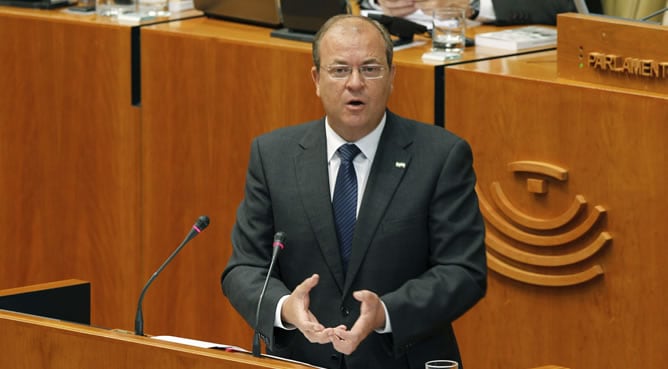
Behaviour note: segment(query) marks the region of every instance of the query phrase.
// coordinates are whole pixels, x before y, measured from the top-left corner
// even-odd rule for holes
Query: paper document
[[[475,45],[479,47],[490,47],[517,51],[537,47],[556,47],[557,39],[557,29],[538,26],[526,26],[522,27],[491,32],[480,33],[475,36]]]
[[[186,338],[164,335],[159,336],[152,336],[149,338],[155,339],[192,346],[202,348],[211,348],[229,350],[227,351],[249,352],[249,351],[240,347],[220,344],[197,340]]]
[[[237,352],[251,353],[250,351],[240,347],[209,342],[167,335],[161,335],[159,336],[151,336],[150,338],[169,342],[182,344],[190,346],[202,348],[221,349],[226,351]],[[287,362],[290,362],[318,369],[327,369],[322,367],[321,367],[298,361],[276,356],[272,355],[262,354],[262,357],[266,357]]]

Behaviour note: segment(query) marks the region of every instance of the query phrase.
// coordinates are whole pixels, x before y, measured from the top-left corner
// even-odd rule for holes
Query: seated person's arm
[[[572,0],[492,0],[495,22],[496,25],[538,24],[556,25],[557,14],[565,12],[575,11],[575,7]]]
[[[420,8],[425,14],[430,14],[435,6],[453,6],[467,9],[467,16],[471,16],[472,12],[469,6],[469,0],[368,0],[369,6],[376,8],[381,8],[384,14],[399,17],[411,14]]]
[[[417,8],[414,0],[369,0],[369,2],[372,6],[375,5],[380,7],[385,15],[395,16],[399,17],[408,15],[416,11]]]

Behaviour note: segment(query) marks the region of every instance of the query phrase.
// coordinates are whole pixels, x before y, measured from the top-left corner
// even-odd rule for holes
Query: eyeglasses
[[[357,68],[360,75],[367,79],[378,79],[383,77],[383,73],[386,69],[385,66],[376,64],[366,64]],[[331,65],[324,68],[332,79],[341,80],[348,79],[351,75],[353,71],[353,67],[348,65]]]

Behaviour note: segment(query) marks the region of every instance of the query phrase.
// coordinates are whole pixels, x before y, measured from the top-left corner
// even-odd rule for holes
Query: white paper
[[[155,339],[197,347],[202,348],[208,348],[223,349],[232,351],[245,352],[249,352],[249,351],[240,347],[220,344],[197,340],[186,338],[164,335],[159,336],[153,336],[149,338]]]
[[[151,336],[150,338],[169,342],[182,344],[190,346],[202,348],[221,349],[228,351],[251,353],[251,352],[241,347],[214,343],[203,341],[180,337],[165,335],[158,336]],[[299,364],[313,368],[322,369],[327,369],[322,367],[321,367],[298,361],[276,356],[272,355],[262,354],[262,357],[266,357],[288,362]]]

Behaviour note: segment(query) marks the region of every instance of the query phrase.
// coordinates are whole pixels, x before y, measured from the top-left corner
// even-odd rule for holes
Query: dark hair
[[[372,25],[378,30],[385,42],[386,56],[388,66],[392,66],[393,52],[393,43],[389,33],[380,23],[368,17],[348,14],[340,14],[332,17],[326,21],[316,34],[312,44],[312,56],[315,67],[319,69],[320,65],[320,43],[322,38],[328,30],[341,21],[348,19],[359,19]]]

